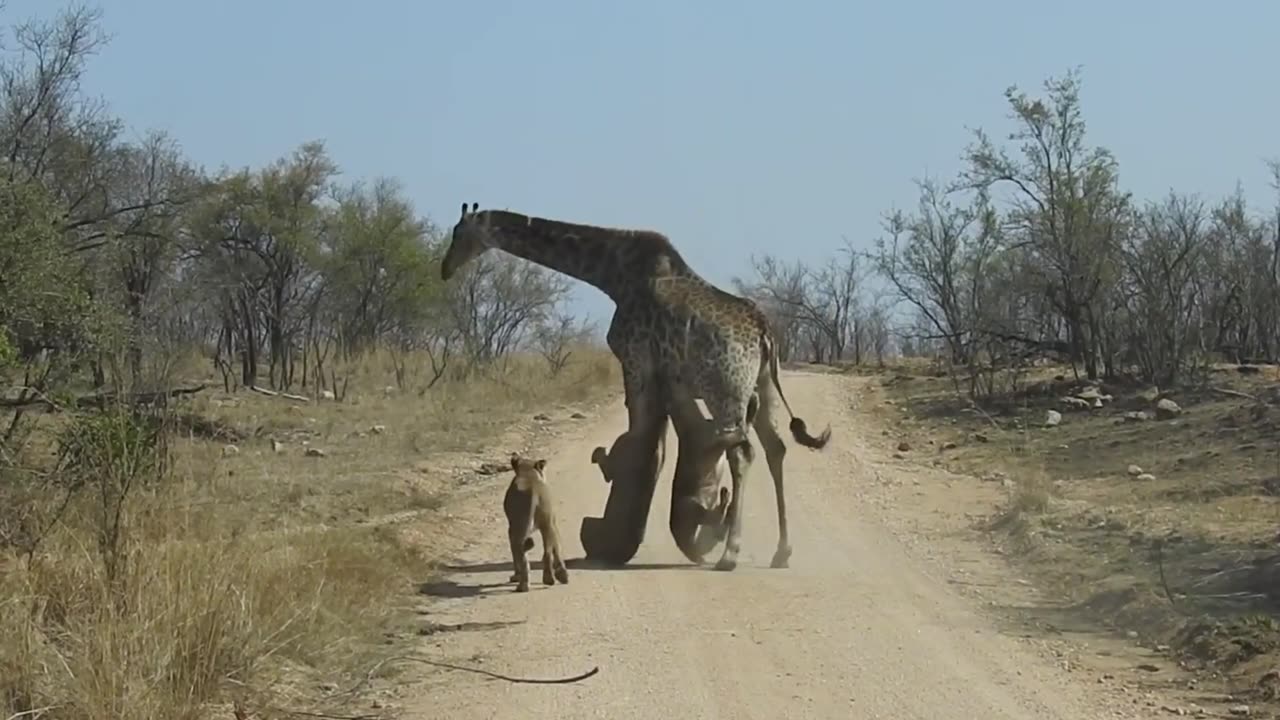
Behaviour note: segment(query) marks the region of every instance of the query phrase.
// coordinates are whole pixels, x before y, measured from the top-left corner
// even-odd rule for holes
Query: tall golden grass
[[[225,452],[226,441],[171,436],[163,464],[126,466],[114,444],[83,456],[120,467],[78,467],[86,486],[58,515],[33,553],[0,549],[0,717],[179,720],[209,716],[235,702],[260,709],[311,704],[317,682],[354,682],[378,655],[395,651],[384,640],[389,628],[405,618],[415,590],[435,560],[422,536],[447,530],[428,521],[433,508],[447,502],[448,485],[424,486],[433,501],[408,504],[425,512],[411,546],[394,527],[371,522],[380,511],[404,510],[406,488],[419,480],[409,467],[439,453],[482,447],[512,422],[551,406],[593,401],[619,389],[617,362],[606,351],[582,347],[557,376],[540,357],[514,357],[503,367],[459,381],[442,381],[421,395],[424,373],[415,373],[393,391],[395,359],[379,352],[341,369],[350,379],[345,401],[300,404],[245,392],[199,396],[182,409],[254,436],[236,443],[240,452]],[[115,566],[104,560],[103,508],[113,499],[97,486],[119,487],[126,472],[142,473],[123,500]],[[63,496],[46,484],[44,493],[27,493],[29,506],[53,518]],[[325,458],[304,460],[298,434],[329,451]],[[50,416],[43,431],[65,433],[82,420]],[[268,436],[287,438],[287,450],[273,453]],[[375,435],[363,430],[376,422],[386,428]],[[49,464],[47,451],[32,459]]]

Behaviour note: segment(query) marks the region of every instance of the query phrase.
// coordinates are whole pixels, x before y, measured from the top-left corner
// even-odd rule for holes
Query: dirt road
[[[991,619],[945,580],[946,571],[897,539],[881,518],[883,504],[867,501],[879,474],[906,470],[871,466],[869,442],[849,392],[858,378],[788,371],[781,379],[791,405],[815,430],[831,422],[834,442],[820,454],[792,445],[787,458],[788,499],[795,553],[789,570],[769,570],[777,526],[771,482],[762,455],[747,481],[745,542],[738,570],[727,574],[688,565],[674,545],[666,527],[675,442],[673,434],[644,545],[630,567],[614,570],[573,569],[569,586],[544,587],[536,582],[529,594],[515,594],[507,580],[511,572],[500,507],[502,478],[473,522],[477,540],[456,563],[466,567],[438,586],[431,621],[463,624],[463,630],[424,637],[422,655],[526,677],[566,677],[599,665],[600,674],[572,685],[517,685],[472,674],[432,669],[402,705],[405,718],[489,719],[494,718],[760,718],[856,718],[972,720],[1139,717],[1131,698],[1118,698],[1093,678],[1070,673],[1040,648],[997,630]],[[546,451],[568,559],[583,556],[576,536],[581,516],[600,512],[608,489],[588,459],[594,445],[608,445],[626,424],[620,403]]]

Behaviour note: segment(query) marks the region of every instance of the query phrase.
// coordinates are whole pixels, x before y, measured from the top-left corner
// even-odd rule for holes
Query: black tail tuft
[[[533,537],[527,537],[523,544],[523,551],[527,552],[533,549],[535,543]]]
[[[793,417],[790,423],[790,430],[796,442],[806,447],[813,449],[822,449],[829,442],[831,434],[831,430],[829,426],[821,433],[819,437],[815,437],[809,434],[805,423],[800,417]]]

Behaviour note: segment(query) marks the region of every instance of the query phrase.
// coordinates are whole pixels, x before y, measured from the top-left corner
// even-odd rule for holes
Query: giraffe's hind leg
[[[738,555],[740,550],[743,521],[743,504],[745,480],[754,456],[754,450],[749,441],[744,441],[726,450],[732,481],[732,495],[727,512],[726,523],[728,527],[724,552],[714,568],[721,571],[731,571],[736,568]]]
[[[723,555],[716,565],[717,570],[730,571],[736,568],[741,542],[746,477],[754,458],[754,449],[747,435],[748,418],[752,413],[752,389],[749,385],[746,392],[729,392],[718,395],[709,392],[704,398],[714,421],[720,428],[716,436],[721,447],[725,447],[725,453],[731,476],[732,491],[726,521],[728,528]],[[725,422],[725,418],[732,418],[731,423]]]
[[[767,378],[758,388],[759,398],[759,409],[754,418],[753,426],[764,452],[775,489],[779,533],[777,547],[771,563],[772,568],[788,568],[792,550],[789,539],[784,484],[784,460],[787,450],[784,440],[778,429],[775,416],[780,407],[779,397]]]
[[[754,450],[748,435],[748,428],[758,411],[755,385],[759,367],[723,360],[703,365],[699,372],[691,373],[694,379],[686,389],[692,395],[699,396],[704,400],[709,415],[707,449],[722,448],[729,466],[732,490],[725,523],[728,527],[726,535],[724,552],[716,565],[717,570],[730,571],[736,568],[740,548],[744,518],[745,484],[754,456]]]

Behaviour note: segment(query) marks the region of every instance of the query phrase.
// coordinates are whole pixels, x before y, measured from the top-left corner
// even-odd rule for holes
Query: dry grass
[[[0,550],[0,717],[181,719],[207,717],[237,702],[268,718],[271,707],[328,708],[320,695],[355,685],[376,658],[398,651],[391,643],[413,607],[416,589],[451,539],[449,526],[433,511],[447,505],[452,489],[473,470],[476,450],[509,451],[492,445],[532,414],[600,400],[618,387],[616,364],[608,353],[584,348],[558,377],[549,377],[541,358],[516,358],[504,372],[465,383],[442,383],[420,397],[412,380],[395,392],[391,360],[378,355],[346,370],[351,378],[345,402],[300,403],[243,392],[202,394],[180,409],[184,427],[225,427],[237,434],[236,453],[227,452],[225,438],[205,439],[190,431],[171,442],[171,466],[135,489],[124,505],[119,572],[111,576],[99,550],[101,495],[84,492],[68,507],[32,556]],[[48,416],[41,432],[67,425],[67,416]],[[48,461],[36,441],[28,459]],[[325,457],[307,456],[304,447],[322,448]]]
[[[956,394],[950,380],[922,365],[896,368],[883,384],[902,412],[899,423],[937,443],[939,462],[951,470],[1006,484],[1010,499],[990,525],[1006,551],[1020,559],[1024,571],[1095,624],[1138,633],[1144,643],[1172,645],[1186,661],[1245,677],[1280,660],[1280,633],[1275,622],[1258,622],[1280,614],[1280,559],[1275,546],[1280,515],[1280,370],[1271,366],[1244,375],[1231,366],[1216,367],[1205,385],[1158,390],[1183,410],[1176,418],[1126,421],[1125,412],[1154,409],[1153,388],[1103,383],[1101,391],[1114,397],[1101,408],[1075,409],[1059,400],[1082,389],[1066,368],[1040,368],[1027,378],[1023,389],[978,409]],[[1043,426],[1049,408],[1062,413],[1058,427]],[[1130,464],[1155,477],[1139,479],[1129,472]]]

